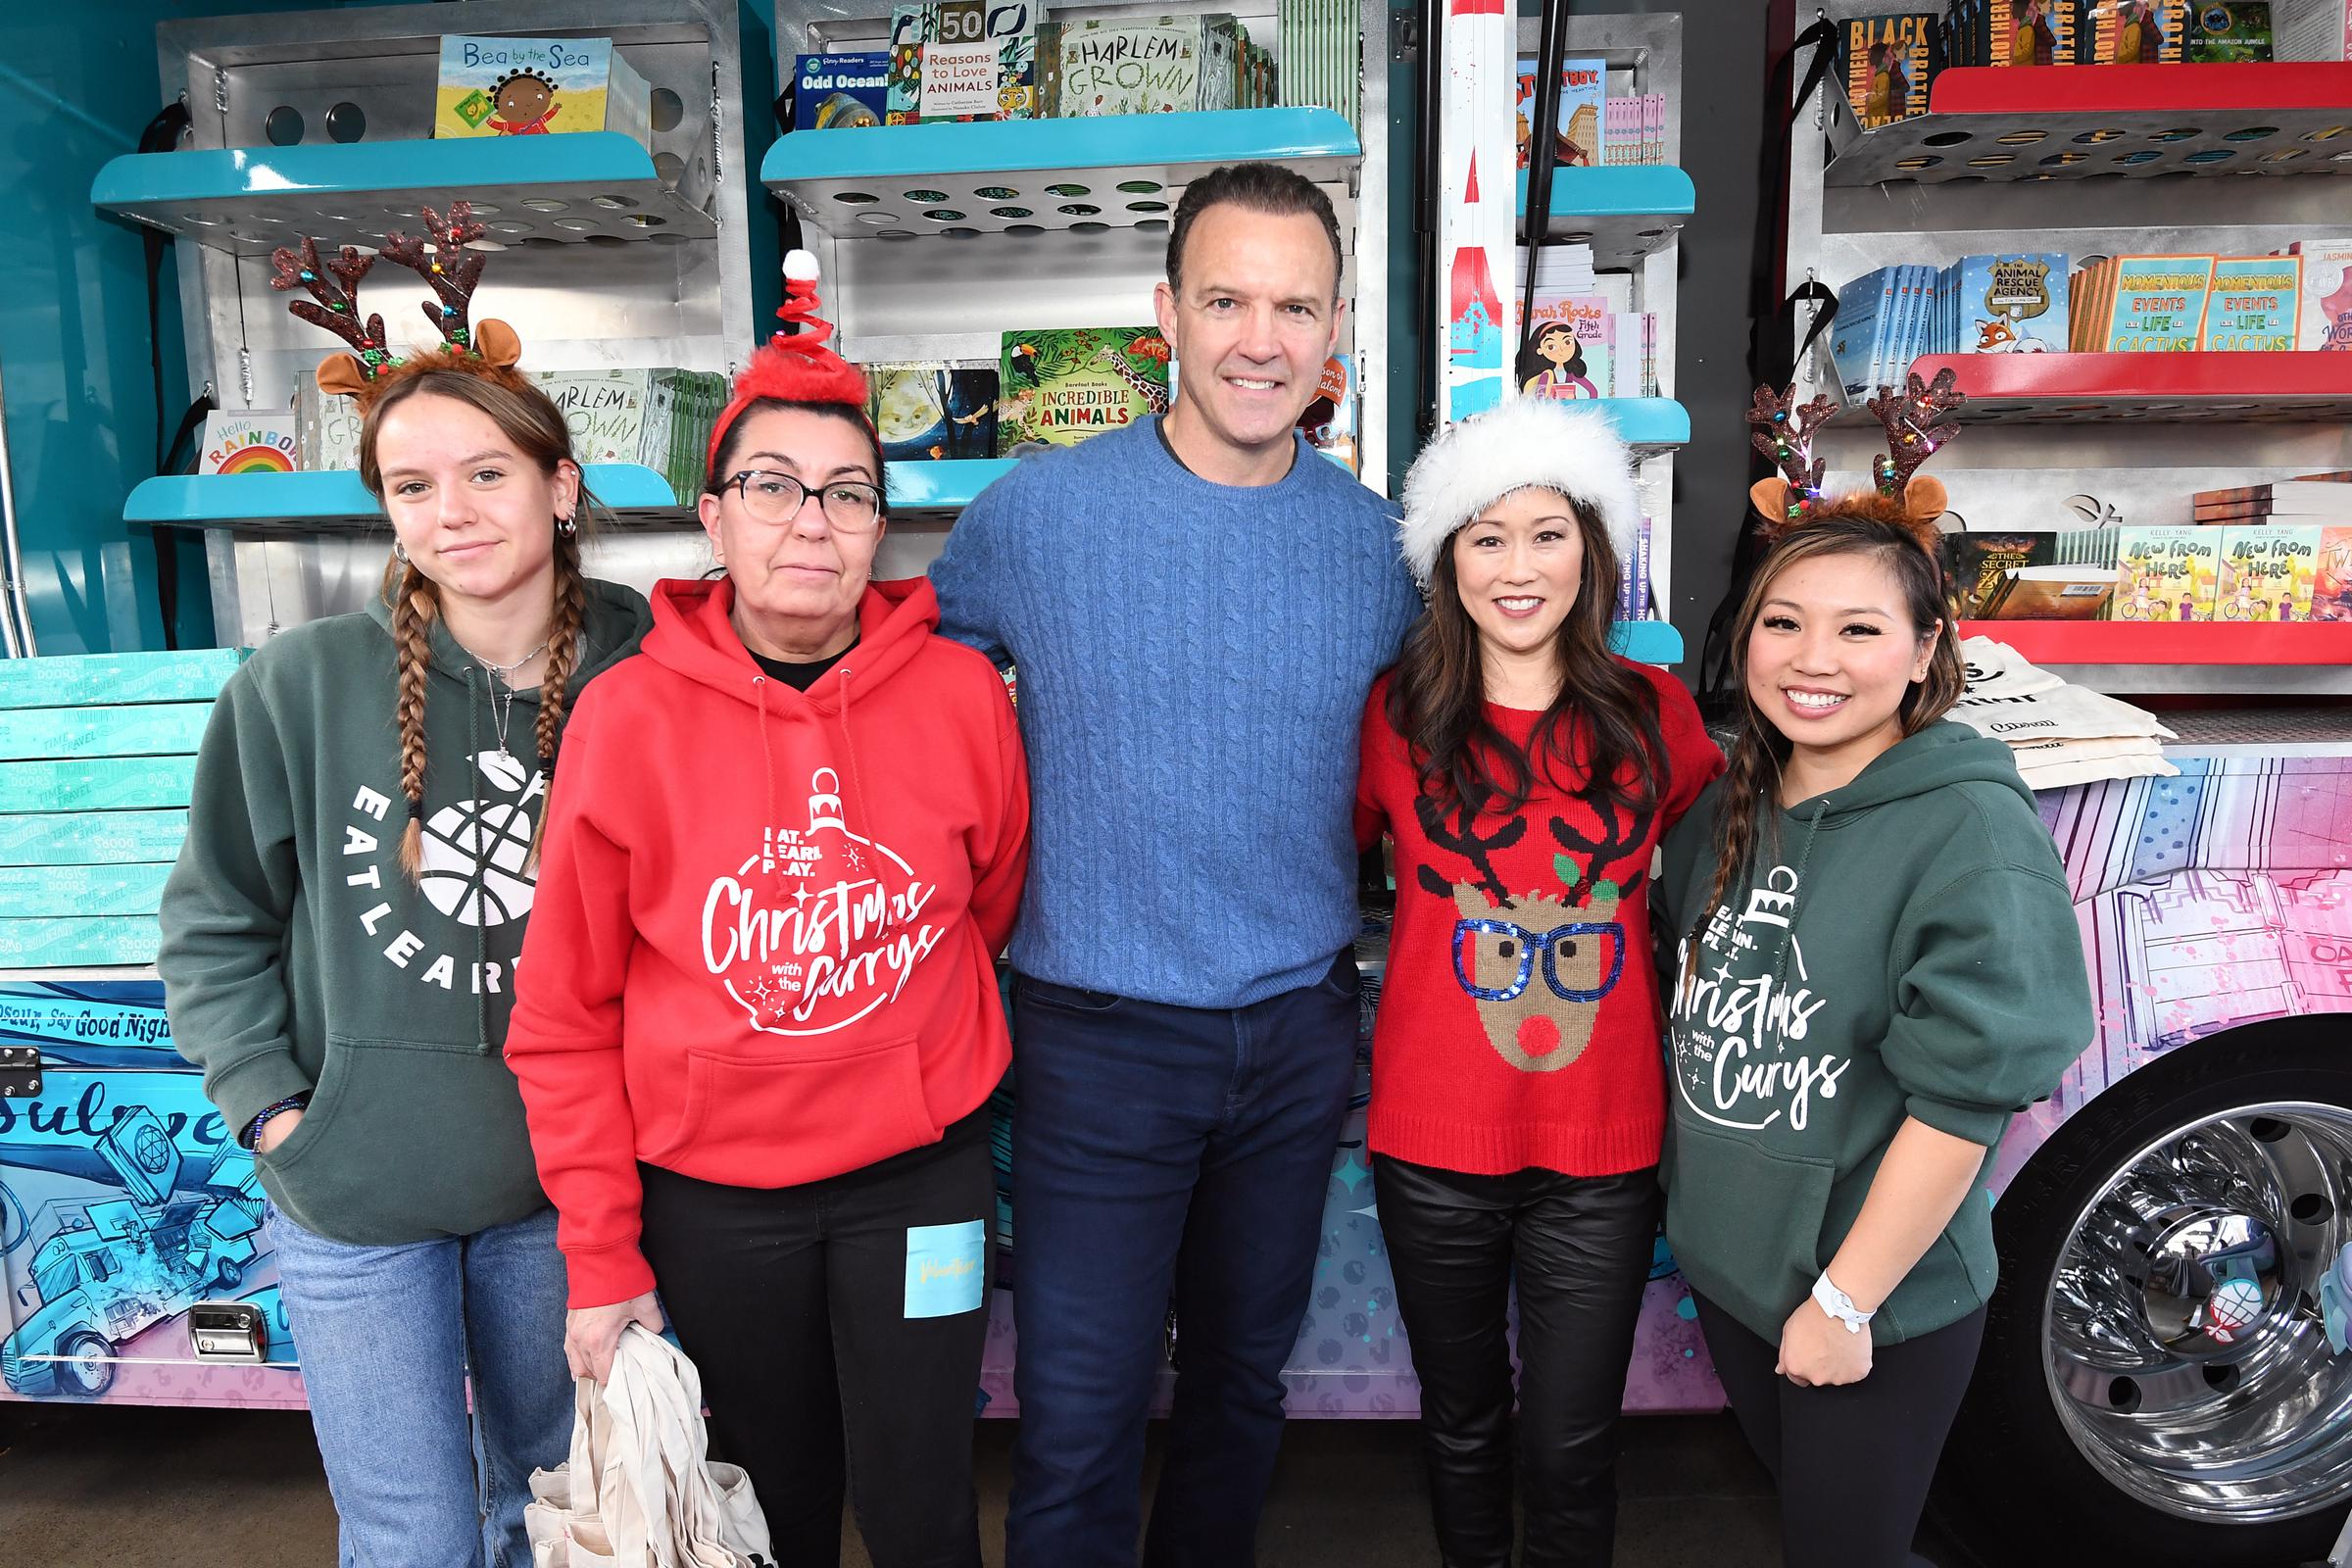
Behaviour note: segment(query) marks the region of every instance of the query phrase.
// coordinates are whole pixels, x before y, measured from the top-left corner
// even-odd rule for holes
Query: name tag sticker
[[[908,1228],[905,1302],[905,1316],[910,1319],[955,1315],[978,1309],[982,1303],[985,1279],[986,1231],[984,1221],[978,1219],[954,1224]]]

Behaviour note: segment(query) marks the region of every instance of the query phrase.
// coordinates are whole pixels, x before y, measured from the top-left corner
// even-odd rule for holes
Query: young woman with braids
[[[1609,652],[1619,563],[1634,548],[1640,516],[1630,454],[1599,413],[1525,397],[1449,427],[1417,460],[1405,484],[1401,551],[1429,598],[1396,667],[1374,686],[1364,717],[1356,818],[1359,841],[1394,836],[1397,902],[1375,1038],[1368,1130],[1379,1211],[1417,1375],[1436,1531],[1447,1568],[1505,1568],[1512,1561],[1514,1467],[1508,1430],[1516,1393],[1526,1565],[1606,1564],[1613,1546],[1616,1419],[1658,1220],[1655,1169],[1665,1117],[1657,992],[1648,966],[1647,879],[1655,844],[1723,765],[1690,698],[1673,678]],[[1505,1313],[1516,1275],[1521,1374],[1514,1390]]]
[[[513,369],[514,334],[494,320],[402,363],[381,357],[381,319],[335,312],[378,358],[331,360],[320,383],[362,401],[361,477],[382,504],[396,539],[381,597],[366,611],[293,627],[257,652],[224,688],[199,754],[188,837],[163,897],[161,967],[178,1050],[204,1069],[206,1093],[248,1148],[269,1200],[265,1222],[340,1525],[345,1564],[478,1565],[528,1561],[521,1516],[529,1472],[564,1458],[573,1403],[563,1349],[564,1277],[553,1210],[536,1178],[517,1085],[500,1055],[537,867],[535,840],[568,710],[594,676],[635,649],[651,618],[637,594],[582,575],[581,526],[591,506],[561,411]],[[366,258],[319,265],[309,245],[283,268],[348,305]],[[453,251],[467,231],[461,209],[433,227]],[[470,282],[479,256],[435,274]]]
[[[1809,416],[1764,394],[1758,408],[1798,485],[1763,480],[1755,504],[1783,531],[1756,569],[1730,645],[1742,718],[1727,774],[1666,839],[1658,928],[1680,935],[1669,973],[1674,1123],[1665,1163],[1668,1241],[1693,1292],[1702,1332],[1742,1429],[1779,1483],[1788,1568],[1890,1568],[1907,1563],[1926,1490],[1975,1359],[1996,1264],[1983,1179],[2013,1111],[2045,1095],[2093,1036],[2088,988],[2070,895],[2055,849],[2005,746],[1942,717],[1964,689],[1962,667],[1934,549],[1943,487],[1909,471],[1941,430],[1929,416],[1953,401],[1912,379],[1912,395],[1875,403],[1896,437],[1878,491],[1823,500],[1803,451]]]

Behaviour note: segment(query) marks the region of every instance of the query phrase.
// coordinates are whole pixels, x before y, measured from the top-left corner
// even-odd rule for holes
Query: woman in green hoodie
[[[188,836],[163,897],[160,963],[178,1051],[204,1069],[205,1091],[254,1158],[269,1203],[265,1222],[342,1533],[342,1562],[445,1567],[529,1561],[521,1517],[530,1470],[563,1462],[572,1415],[564,1349],[564,1275],[553,1212],[537,1181],[519,1093],[500,1051],[536,873],[536,836],[566,708],[590,678],[635,649],[651,618],[639,595],[582,575],[578,523],[589,502],[561,411],[513,369],[514,334],[490,320],[466,338],[462,313],[450,348],[390,364],[337,355],[319,380],[362,399],[361,476],[384,506],[397,540],[380,603],[290,629],[259,651],[224,687],[199,754]]]
[[[1667,838],[1654,928],[1682,936],[1670,957],[1672,1122],[1661,1176],[1668,1188],[1666,1234],[1692,1291],[1711,1354],[1743,1431],[1779,1483],[1788,1568],[1886,1568],[1906,1563],[1930,1478],[1973,1366],[1996,1268],[1984,1177],[2013,1111],[2047,1094],[2094,1035],[2087,981],[2062,864],[2005,746],[1941,717],[1963,690],[1962,668],[1931,545],[1941,486],[1915,479],[1908,493],[1807,502],[1756,570],[1730,646],[1744,717],[1725,775]],[[1757,505],[1775,521],[1789,517],[1788,496],[1767,480]]]

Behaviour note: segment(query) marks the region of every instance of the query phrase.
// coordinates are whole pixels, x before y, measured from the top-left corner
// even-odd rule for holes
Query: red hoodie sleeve
[[[1004,952],[1016,920],[1027,868],[1029,824],[1029,798],[1025,757],[1013,709],[1001,680],[992,670],[988,681],[994,688],[1003,809],[994,836],[994,852],[983,860],[976,858],[970,908],[991,957]]]
[[[628,1300],[655,1288],[652,1271],[638,1248],[642,1193],[635,1160],[637,1143],[622,1069],[622,991],[636,936],[631,915],[629,852],[597,824],[597,791],[620,760],[607,755],[598,723],[604,693],[591,688],[570,719],[548,804],[540,868],[504,1054],[519,1083],[540,1181],[559,1213],[558,1242],[566,1261],[569,1307],[580,1308]]]

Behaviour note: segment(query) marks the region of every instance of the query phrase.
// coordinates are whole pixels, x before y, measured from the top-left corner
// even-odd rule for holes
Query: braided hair
[[[1761,820],[1778,820],[1758,803],[1767,793],[1776,797],[1790,743],[1754,703],[1747,689],[1747,649],[1775,582],[1785,570],[1804,561],[1855,554],[1874,556],[1886,565],[1900,589],[1904,613],[1920,637],[1935,637],[1926,678],[1910,685],[1896,711],[1905,739],[1941,720],[1965,691],[1965,673],[1954,624],[1945,602],[1940,569],[1928,542],[1933,520],[1924,529],[1898,501],[1864,492],[1821,505],[1821,511],[1782,532],[1758,565],[1729,637],[1729,686],[1740,704],[1740,731],[1729,755],[1715,829],[1715,864],[1709,891],[1689,930],[1695,934],[1753,866]]]
[[[414,563],[396,557],[387,566],[383,592],[391,613],[397,679],[395,713],[400,742],[400,781],[409,815],[400,840],[399,863],[413,884],[421,878],[424,789],[429,769],[424,719],[430,660],[430,630],[441,612],[438,588]],[[391,385],[368,411],[360,440],[360,472],[366,487],[380,500],[384,491],[376,445],[386,413],[417,395],[441,396],[466,404],[486,415],[525,458],[552,475],[561,462],[576,462],[563,412],[536,386],[516,388],[477,375],[453,371],[425,371]],[[555,600],[533,743],[540,771],[552,779],[572,679],[577,672],[587,598],[579,531],[566,532],[550,519],[554,534]],[[543,801],[525,867],[535,870],[547,809]],[[583,485],[576,516],[584,527],[593,501]]]

